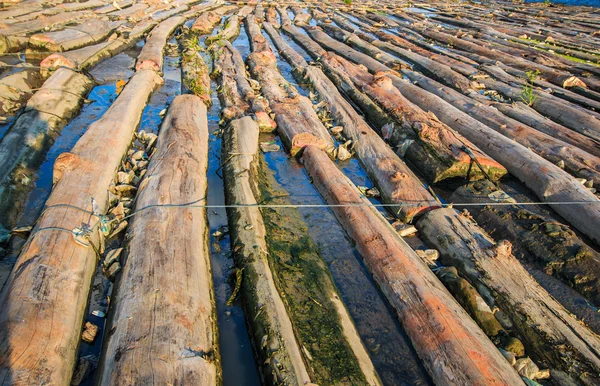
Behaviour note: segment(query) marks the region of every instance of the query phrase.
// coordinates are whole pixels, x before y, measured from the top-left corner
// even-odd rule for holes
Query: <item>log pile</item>
[[[118,1],[6,0],[0,14],[0,146],[0,260],[0,279],[8,278],[0,293],[0,384],[79,384],[86,376],[103,385],[130,384],[234,383],[225,369],[256,365],[256,382],[275,385],[345,384],[376,385],[406,382],[406,363],[420,363],[413,379],[438,385],[473,384],[524,384],[588,385],[600,383],[600,200],[600,13],[596,8],[543,3],[374,0],[298,1]],[[106,87],[110,108],[92,119],[65,151],[61,132],[78,113],[95,84],[86,73],[104,60],[136,46],[137,59],[130,82],[96,86],[92,95]],[[387,333],[362,320],[378,313],[359,308],[353,274],[372,284],[374,301],[385,305],[406,348],[404,358],[379,347]],[[105,293],[106,325],[89,323],[89,313],[96,289],[94,274],[115,285]],[[208,205],[215,177],[222,177],[224,207]],[[169,99],[161,113],[146,103],[163,78],[169,80],[153,100]],[[248,338],[256,363],[240,363],[238,353]],[[227,226],[210,233],[216,209],[227,215]],[[60,152],[50,177],[42,166]],[[95,338],[98,359],[83,355]],[[217,234],[229,239],[231,249],[222,253]],[[142,118],[159,135],[137,130]],[[39,194],[36,179],[48,185],[49,198]],[[223,301],[224,290],[215,281],[231,285],[231,296]],[[232,334],[230,326],[238,320],[247,325]],[[311,199],[296,197],[299,184]],[[22,226],[37,209],[40,217]],[[226,268],[220,258],[232,256]]]

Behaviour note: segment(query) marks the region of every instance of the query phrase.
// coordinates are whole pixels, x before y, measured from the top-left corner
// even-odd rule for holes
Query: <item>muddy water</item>
[[[409,384],[414,385],[430,383],[429,378],[416,355],[408,338],[396,318],[393,311],[376,286],[353,245],[331,211],[326,208],[298,208],[307,226],[311,237],[316,243],[333,276],[335,282],[377,370],[385,384]],[[293,158],[289,157],[281,150],[276,152],[266,153],[264,157],[276,180],[290,195],[290,202],[297,204],[324,204],[323,200],[310,181],[302,166]],[[373,185],[356,159],[352,159],[339,165],[340,169],[357,185],[372,187]],[[280,57],[269,36],[264,34],[278,60],[279,69],[285,79],[296,86],[300,94],[307,96],[310,90],[303,84],[296,84],[292,74],[292,68],[284,59]],[[273,141],[283,147],[278,137],[270,134],[263,134],[260,141]],[[291,46],[309,60],[307,53],[291,41]],[[291,38],[283,37],[290,43]]]

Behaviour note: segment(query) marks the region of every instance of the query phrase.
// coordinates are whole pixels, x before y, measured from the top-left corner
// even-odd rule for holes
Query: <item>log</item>
[[[126,31],[126,38],[121,38],[109,39],[104,42],[74,50],[60,53],[53,53],[41,61],[40,66],[40,71],[44,76],[48,76],[51,72],[60,67],[66,67],[77,70],[86,71],[102,61],[111,57],[133,46],[142,36],[155,27],[157,23],[153,21],[138,22],[130,31]]]
[[[318,67],[311,66],[282,39],[269,23],[263,23],[263,28],[268,32],[275,44],[282,54],[313,86],[322,100],[327,103],[327,107],[336,121],[343,126],[345,136],[353,141],[356,154],[372,181],[376,183],[384,202],[398,204],[399,206],[390,210],[404,222],[410,222],[412,218],[427,210],[438,205],[429,192],[414,174],[359,115],[337,90],[335,86]]]
[[[466,214],[460,217],[452,215],[455,209],[448,208],[435,210],[424,215],[416,224],[420,234],[428,244],[433,246],[440,251],[442,262],[456,267],[472,284],[490,289],[492,307],[497,306],[508,316],[525,341],[526,347],[548,366],[554,369],[567,372],[581,381],[599,382],[597,376],[600,363],[600,339],[574,318],[532,278],[511,253],[511,244],[505,240],[497,243],[483,232],[473,239],[479,228]],[[440,236],[437,230],[441,227],[449,227],[455,230],[455,234]]]
[[[266,17],[266,21],[270,23],[274,28],[279,29],[281,26],[278,20],[276,8],[274,6],[270,6],[269,8],[268,6],[266,13],[265,12]]]
[[[185,22],[185,18],[180,16],[174,16],[162,22],[152,30],[149,37],[146,40],[145,44],[137,58],[136,67],[136,71],[143,69],[151,69],[157,72],[162,72],[163,66],[163,50],[169,38],[177,28]]]
[[[437,385],[472,384],[521,384],[520,378],[485,335],[448,292],[431,271],[399,236],[393,228],[373,208],[364,206],[339,206],[331,209],[354,242],[367,267],[394,309],[429,374]],[[321,150],[309,145],[303,152],[302,160],[317,189],[328,204],[358,204],[366,202],[353,185]]]
[[[442,87],[436,82],[416,72],[403,70],[403,74],[409,79],[428,91],[438,96],[455,107],[505,136],[530,149],[545,159],[555,164],[564,162],[566,170],[573,175],[600,182],[600,158],[599,158],[563,141],[556,139],[550,135],[535,130],[515,120],[505,116],[492,108],[486,106],[487,100],[473,91],[470,98],[446,87]]]
[[[35,179],[37,166],[43,159],[47,151],[56,140],[65,126],[78,112],[85,98],[92,88],[93,82],[84,75],[65,68],[57,70],[54,75],[47,79],[42,86],[29,100],[24,110],[0,142],[0,214],[0,223],[9,229],[13,227],[24,200],[32,187],[29,182]]]
[[[223,28],[215,35],[207,37],[204,44],[209,45],[220,40],[233,40],[239,35],[241,28],[238,15],[231,15],[226,21]]]
[[[60,31],[44,33],[32,35],[29,39],[29,47],[33,50],[60,52],[77,49],[92,44],[97,43],[107,38],[123,22],[106,22],[96,19],[90,19],[73,27],[66,28]]]
[[[221,376],[215,298],[212,280],[209,246],[209,233],[206,208],[182,207],[161,207],[161,205],[185,205],[191,203],[205,204],[207,189],[208,143],[207,110],[201,99],[191,95],[181,95],[174,99],[162,124],[156,150],[136,197],[135,216],[128,231],[127,259],[112,296],[110,316],[106,329],[112,331],[107,337],[100,367],[100,385],[122,384],[133,385],[151,381],[162,384],[175,384],[192,383],[209,385],[218,383]]]
[[[221,6],[217,8],[207,12],[202,13],[196,20],[190,29],[194,32],[199,35],[203,35],[210,34],[214,29],[221,21],[222,17],[237,8],[236,6]]]
[[[5,118],[9,115],[13,114],[20,109],[23,105],[31,96],[43,83],[43,79],[38,70],[26,63],[19,65],[20,71],[0,78],[0,116]]]
[[[253,52],[249,56],[247,60],[250,71],[260,84],[263,95],[268,101],[278,127],[278,132],[284,144],[290,153],[294,156],[306,146],[311,144],[333,153],[334,145],[331,137],[317,116],[309,99],[299,94],[295,87],[288,83],[277,68],[277,60],[262,34],[252,15],[245,18]]]
[[[21,252],[13,270],[0,296],[0,377],[8,384],[38,384],[42,383],[69,384],[75,365],[85,310],[97,261],[97,254],[92,246],[99,243],[98,215],[105,215],[108,204],[108,187],[130,143],[149,95],[161,79],[152,70],[142,70],[134,75],[128,84],[102,118],[92,124],[70,152],[62,154],[57,160],[54,171],[54,187],[43,212]],[[87,223],[92,229],[81,238],[71,231]],[[97,215],[91,215],[93,206]],[[92,197],[96,204],[92,205]]]
[[[108,13],[109,20],[122,20],[135,21],[139,21],[140,19],[145,17],[145,11],[150,7],[144,3],[136,3],[131,6],[124,9],[115,11]]]
[[[254,341],[254,348],[260,360],[257,362],[264,382],[274,384],[284,381],[292,385],[303,385],[311,381],[288,314],[277,290],[267,257],[266,231],[261,213],[258,207],[228,207],[227,212],[231,233],[231,243],[236,266],[243,268],[242,292],[245,314],[254,316],[247,319]],[[253,193],[254,183],[250,177],[257,168],[256,159],[258,151],[258,127],[249,116],[231,122],[229,129],[224,132],[223,145],[224,159],[229,159],[231,154],[238,154],[224,164],[225,197],[227,205],[239,204],[254,205],[258,203]],[[272,345],[263,343],[263,335],[273,341]]]

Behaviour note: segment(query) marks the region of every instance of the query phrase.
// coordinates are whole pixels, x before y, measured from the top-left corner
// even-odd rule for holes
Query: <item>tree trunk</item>
[[[60,31],[36,34],[29,38],[29,47],[34,50],[60,52],[77,49],[92,44],[97,43],[107,38],[123,22],[106,22],[96,19],[90,19],[73,27],[68,27]]]
[[[112,331],[107,336],[100,369],[100,385],[137,385],[151,381],[157,384],[218,384],[221,376],[215,300],[212,279],[209,246],[209,232],[205,208],[183,207],[177,208],[172,205],[206,204],[208,153],[208,128],[206,107],[200,98],[190,95],[182,95],[174,99],[162,124],[155,154],[151,161],[146,175],[136,196],[136,215],[128,230],[129,238],[127,257],[111,299],[111,314],[106,329]]]
[[[198,17],[194,23],[190,28],[193,32],[199,35],[203,35],[210,34],[214,29],[221,21],[221,18],[225,15],[229,13],[237,8],[236,6],[222,6],[212,10],[204,13]]]
[[[137,58],[136,69],[138,71],[142,69],[151,69],[157,72],[161,72],[163,68],[163,50],[169,38],[177,28],[185,22],[185,18],[180,16],[174,16],[164,21],[154,28],[146,40],[143,48]]]
[[[70,152],[62,154],[56,161],[54,172],[54,187],[43,212],[24,247],[0,296],[0,354],[0,376],[5,384],[69,384],[76,361],[83,320],[93,276],[97,262],[96,246],[100,241],[99,218],[108,208],[108,188],[130,143],[149,95],[161,79],[153,70],[142,70],[134,75],[117,99],[100,119],[92,124]],[[77,236],[75,229],[86,229],[89,223],[90,232],[82,231],[84,236]],[[92,206],[92,197],[96,204]],[[91,214],[93,208],[97,214]]]
[[[26,63],[18,66],[21,67],[20,71],[0,78],[0,117],[6,117],[17,112],[31,96],[43,83],[43,79],[39,71]]]
[[[396,232],[372,207],[350,205],[331,208],[335,215],[353,240],[367,267],[397,313],[403,326],[434,382],[438,385],[473,384],[521,384],[520,378],[485,335],[448,292],[431,271],[399,236]],[[328,204],[362,204],[366,202],[353,185],[338,169],[323,151],[313,146],[308,146],[303,153],[302,160],[315,185]]]

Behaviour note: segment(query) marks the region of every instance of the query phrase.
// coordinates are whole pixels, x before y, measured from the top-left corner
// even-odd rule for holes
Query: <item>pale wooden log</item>
[[[108,4],[102,7],[98,8],[94,10],[94,13],[99,14],[106,14],[115,11],[119,9],[124,9],[133,5],[133,0],[121,0],[123,1],[118,1],[114,3],[120,8],[115,7],[113,4]]]
[[[329,152],[334,150],[333,140],[317,116],[309,99],[299,94],[295,87],[288,83],[277,68],[277,60],[266,40],[262,35],[253,15],[249,15],[246,19],[246,24],[253,51],[249,56],[247,60],[249,68],[260,84],[263,95],[268,101],[270,107],[274,114],[280,136],[286,147],[292,155],[296,155],[301,149],[310,144],[317,146]]]
[[[45,210],[38,220],[32,234],[20,254],[13,271],[0,296],[0,359],[0,375],[5,384],[27,385],[44,383],[69,384],[76,360],[83,319],[97,258],[94,248],[77,242],[71,230],[88,223],[94,227],[87,242],[99,245],[98,217],[90,214],[94,197],[99,214],[105,214],[108,206],[108,187],[130,143],[149,95],[162,79],[152,70],[142,70],[134,75],[129,83],[101,119],[93,123],[71,151],[60,155],[55,165],[53,190],[46,203]]]
[[[266,17],[266,21],[268,21],[274,28],[279,29],[281,26],[278,20],[276,8],[274,6],[270,6],[269,8],[268,6],[266,13],[265,12]]]
[[[155,27],[157,23],[154,21],[145,21],[136,24],[134,28],[126,32],[126,38],[117,38],[108,40],[104,42],[74,50],[60,53],[51,54],[41,61],[40,66],[40,72],[46,76],[52,71],[60,67],[66,67],[78,70],[87,70],[104,60],[113,56],[133,46],[142,36]]]
[[[136,3],[131,6],[121,10],[118,10],[108,13],[109,18],[112,20],[124,20],[126,19],[132,21],[137,21],[145,16],[145,10],[149,8],[148,4],[142,3]]]
[[[100,0],[89,0],[84,2],[64,3],[59,4],[55,7],[62,10],[66,12],[71,12],[101,7],[106,5],[108,1]]]
[[[5,76],[0,79],[0,117],[5,117],[18,111],[36,90],[43,84],[43,79],[39,71],[25,62],[23,65],[18,65],[23,68],[21,71]]]
[[[292,324],[283,302],[277,290],[267,257],[266,232],[262,216],[259,207],[248,207],[226,208],[232,236],[231,242],[237,264],[244,269],[244,278],[242,282],[242,292],[246,313],[253,316],[247,319],[252,330],[255,341],[254,346],[261,359],[258,364],[265,382],[275,384],[285,380],[286,384],[299,386],[311,382],[302,354],[294,333]],[[256,205],[257,201],[253,192],[253,182],[251,177],[255,172],[257,166],[256,161],[258,150],[258,125],[249,117],[231,121],[229,129],[225,131],[223,141],[223,157],[230,160],[224,164],[225,195],[227,204]],[[266,346],[263,342],[263,336],[269,337],[275,344]]]
[[[196,20],[190,29],[194,32],[200,35],[210,34],[216,26],[220,23],[223,16],[237,8],[236,6],[221,6],[217,8],[203,13],[196,19]]]
[[[185,22],[185,18],[180,16],[174,16],[162,22],[152,30],[149,37],[147,38],[144,46],[137,59],[136,66],[136,70],[147,69],[151,69],[157,72],[161,72],[163,68],[163,50],[167,41],[173,32],[181,25]]]
[[[431,245],[440,251],[444,263],[453,265],[476,286],[483,286],[490,291],[492,306],[498,306],[511,320],[514,326],[526,341],[527,347],[548,365],[555,369],[568,372],[577,378],[598,382],[597,374],[600,368],[600,338],[590,331],[572,316],[538,284],[512,255],[510,242],[504,241],[496,243],[466,216],[455,216],[456,209],[447,208],[435,210],[424,215],[417,223],[420,235]],[[442,227],[454,230],[454,234],[440,235],[437,230]],[[473,239],[473,233],[479,236]]]
[[[84,99],[93,86],[93,82],[84,75],[65,68],[57,70],[54,75],[47,79],[39,90],[30,98],[24,110],[0,142],[0,214],[0,222],[8,228],[13,227],[24,200],[31,187],[29,182],[35,179],[35,165],[41,161],[46,152],[56,140],[67,123],[77,114]]]
[[[241,30],[241,27],[238,15],[232,15],[226,20],[224,28],[222,29],[215,35],[207,37],[204,43],[208,45],[220,40],[228,40],[232,41],[238,36]]]
[[[100,385],[137,385],[151,381],[157,384],[177,384],[192,383],[206,385],[217,384],[221,376],[215,298],[213,287],[209,247],[209,230],[205,208],[184,207],[189,203],[206,204],[208,153],[208,127],[206,107],[200,98],[190,95],[182,95],[174,99],[162,124],[155,154],[150,162],[147,173],[136,196],[135,216],[129,227],[127,257],[111,299],[111,314],[106,329],[112,331],[107,337],[100,367]],[[164,205],[184,205],[180,208],[159,206]]]
[[[36,34],[29,38],[29,47],[34,50],[60,52],[77,49],[87,45],[97,43],[108,37],[123,22],[107,22],[96,19],[90,19],[73,27],[66,28],[60,31]]]
[[[336,120],[343,126],[345,136],[353,140],[354,144],[354,150],[370,178],[376,183],[384,201],[388,203],[398,203],[398,207],[390,210],[404,222],[409,222],[422,211],[438,206],[437,202],[409,168],[400,159],[394,152],[341,95],[335,86],[318,67],[311,66],[282,39],[269,23],[262,24],[284,57],[311,83],[321,98],[327,103],[328,109]],[[404,202],[409,205],[403,207]]]
[[[600,158],[542,132],[533,129],[515,120],[505,116],[494,109],[486,106],[487,100],[474,92],[470,93],[472,99],[447,87],[440,87],[440,84],[416,72],[402,70],[405,76],[426,90],[438,96],[455,107],[505,136],[532,150],[537,154],[554,163],[565,162],[565,170],[575,176],[591,179],[600,183]]]
[[[353,240],[367,267],[395,310],[425,367],[437,385],[474,384],[521,384],[520,378],[485,335],[448,292],[435,276],[381,215],[372,208],[356,206],[343,206],[331,208],[335,215]],[[303,153],[302,160],[317,189],[328,204],[362,204],[366,202],[355,187],[339,170],[323,151],[313,146],[308,146]]]

